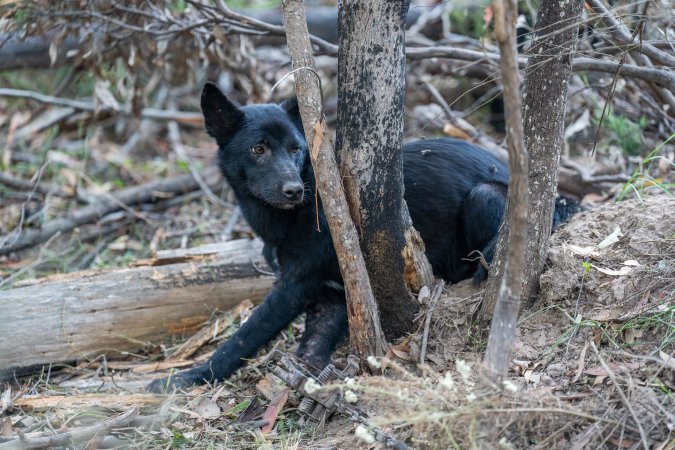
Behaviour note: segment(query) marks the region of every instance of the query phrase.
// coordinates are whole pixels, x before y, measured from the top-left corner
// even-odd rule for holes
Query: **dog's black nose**
[[[301,195],[303,191],[303,185],[298,182],[288,182],[283,185],[282,189],[285,196],[290,200],[297,200]]]

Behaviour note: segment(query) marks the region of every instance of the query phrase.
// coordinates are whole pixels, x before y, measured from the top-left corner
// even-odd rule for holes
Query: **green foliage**
[[[186,7],[186,3],[185,0],[172,0],[170,4],[170,10],[175,14],[181,14],[185,11]]]
[[[225,2],[230,8],[239,9],[263,9],[276,7],[281,5],[281,0],[226,0]]]
[[[643,116],[636,123],[623,116],[615,114],[611,108],[609,108],[603,122],[606,127],[612,134],[617,143],[621,148],[625,155],[633,156],[640,155],[643,144],[642,136],[643,131],[647,124],[647,119]]]
[[[672,198],[675,197],[672,191],[675,186],[660,179],[656,179],[650,175],[653,163],[661,159],[666,159],[659,154],[662,148],[675,137],[675,132],[671,136],[651,151],[641,162],[638,168],[635,169],[629,180],[624,185],[622,191],[617,199],[621,202],[630,192],[634,192],[639,199],[642,200],[642,193],[644,189],[651,186],[655,186]],[[668,161],[669,165],[675,167],[673,163]]]
[[[587,261],[583,261],[582,264],[583,269],[584,267],[585,274],[589,273],[592,267],[591,263]]]
[[[170,441],[170,448],[181,448],[188,444],[190,444],[191,440],[187,438],[179,431],[173,428],[171,431],[173,437]]]
[[[650,312],[646,313],[628,321],[618,330],[623,333],[630,329],[635,329],[641,331],[650,331],[656,335],[661,335],[658,346],[655,351],[663,350],[673,346],[675,342],[675,306],[669,305],[662,309],[655,309]]]
[[[230,417],[235,418],[237,415],[248,407],[250,403],[250,399],[247,399],[242,401],[224,413]]]
[[[471,37],[478,38],[482,37],[486,30],[485,22],[483,16],[484,8],[468,7],[466,8],[455,8],[450,13],[450,17],[451,31],[458,34]]]

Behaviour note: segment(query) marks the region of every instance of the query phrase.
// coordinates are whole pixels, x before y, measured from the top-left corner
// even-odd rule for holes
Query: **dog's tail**
[[[567,221],[570,217],[579,212],[583,210],[579,202],[575,200],[565,196],[557,196],[555,203],[555,208],[554,210],[552,227],[555,228],[560,225]]]

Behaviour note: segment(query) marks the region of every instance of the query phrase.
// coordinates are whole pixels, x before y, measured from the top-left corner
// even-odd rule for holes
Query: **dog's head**
[[[202,91],[201,105],[207,131],[219,144],[219,166],[224,176],[239,195],[250,194],[277,208],[289,209],[301,204],[305,197],[305,188],[301,175],[307,160],[307,146],[302,129],[297,102],[294,98],[278,104],[266,104],[237,107],[214,83],[206,83]]]

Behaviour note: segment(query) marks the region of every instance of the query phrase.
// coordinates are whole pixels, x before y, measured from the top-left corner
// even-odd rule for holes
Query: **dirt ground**
[[[373,376],[362,376],[336,387],[356,395],[356,407],[369,415],[366,428],[340,414],[317,427],[299,427],[298,393],[286,390],[267,364],[271,349],[291,352],[304,328],[299,321],[258,358],[227,382],[168,397],[145,394],[143,388],[151,378],[165,375],[171,364],[161,365],[161,355],[131,356],[125,360],[108,361],[101,359],[59,369],[7,385],[2,396],[3,409],[8,411],[0,438],[0,448],[11,448],[13,429],[31,443],[65,429],[83,430],[108,424],[89,437],[60,443],[69,448],[385,448],[381,442],[370,443],[373,425],[415,448],[468,448],[486,443],[494,448],[673,448],[675,369],[673,357],[675,349],[675,200],[663,194],[642,199],[602,205],[577,215],[552,235],[547,271],[542,275],[540,295],[521,312],[510,378],[501,396],[477,388],[478,370],[487,339],[487,325],[477,325],[472,318],[481,300],[481,288],[468,282],[446,287],[435,309],[423,308],[418,332],[394,346]],[[110,422],[125,412],[137,416],[110,435]],[[419,363],[424,333],[423,319],[431,313],[424,365]],[[260,420],[272,412],[274,427],[263,434]],[[196,360],[203,360],[214,347],[213,343],[198,353]],[[346,346],[336,355],[336,365],[341,363],[349,350]],[[232,326],[214,341],[225,339],[235,330]],[[181,343],[165,343],[164,351]],[[249,305],[238,312],[247,315]]]

